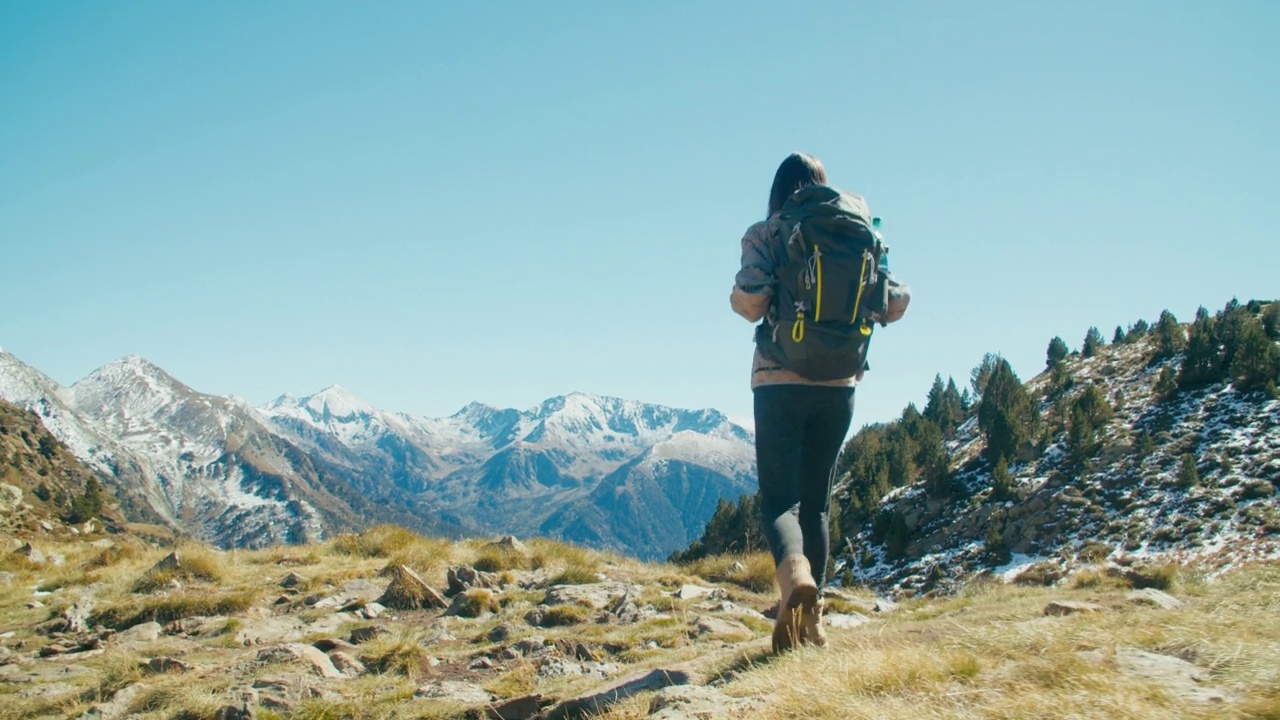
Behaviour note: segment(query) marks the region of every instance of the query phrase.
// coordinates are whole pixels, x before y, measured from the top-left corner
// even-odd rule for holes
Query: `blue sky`
[[[750,416],[751,327],[727,308],[743,229],[762,216],[773,170],[792,149],[818,155],[835,183],[865,195],[884,223],[894,269],[915,291],[907,319],[877,334],[854,425],[893,418],[909,400],[921,403],[935,372],[963,379],[986,351],[1003,353],[1025,379],[1037,373],[1054,334],[1077,347],[1091,325],[1112,329],[1170,308],[1181,318],[1232,298],[1279,297],[1280,95],[1280,3],[1141,2],[672,3],[10,2],[0,6],[0,345],[66,385],[121,355],[141,354],[199,390],[257,400],[341,384],[379,407],[433,416],[450,414],[471,400],[521,408],[572,389]]]

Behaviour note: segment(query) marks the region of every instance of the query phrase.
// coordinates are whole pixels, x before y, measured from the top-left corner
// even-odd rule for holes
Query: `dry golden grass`
[[[142,593],[153,592],[165,587],[173,580],[186,581],[200,581],[217,584],[227,579],[230,574],[228,570],[229,561],[226,556],[201,545],[190,543],[181,546],[176,550],[179,560],[177,567],[167,568],[154,567],[146,571],[134,584],[134,591]]]
[[[414,680],[431,673],[430,654],[423,643],[423,637],[420,632],[414,629],[406,629],[397,634],[379,637],[361,647],[360,659],[371,672],[399,675]]]
[[[729,582],[756,593],[768,593],[776,589],[775,568],[772,556],[767,551],[754,553],[714,556],[707,557],[678,566],[679,570],[711,582]],[[734,569],[735,564],[741,569]]]

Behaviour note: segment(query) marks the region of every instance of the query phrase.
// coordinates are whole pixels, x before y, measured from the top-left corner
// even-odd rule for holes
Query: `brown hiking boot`
[[[802,638],[802,619],[806,606],[814,613],[820,612],[814,609],[818,599],[818,589],[812,575],[809,561],[802,555],[788,555],[776,566],[776,575],[781,597],[772,635],[772,649],[777,653],[793,648]]]
[[[821,599],[816,599],[812,604],[802,605],[800,616],[799,638],[801,643],[813,645],[820,647],[825,647],[827,643],[827,637],[822,622],[822,617],[824,609],[824,605]]]

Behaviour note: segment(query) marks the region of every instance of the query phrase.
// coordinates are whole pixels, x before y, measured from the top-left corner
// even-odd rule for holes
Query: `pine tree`
[[[1013,486],[1013,479],[1005,459],[1002,456],[997,462],[992,472],[991,487],[991,499],[994,501],[1002,501],[1008,499],[1011,494]]]
[[[910,531],[903,512],[895,510],[891,514],[887,531],[885,536],[886,556],[891,560],[898,560],[905,557],[910,538]]]
[[[985,454],[988,460],[994,464],[1001,458],[1016,458],[1021,450],[1035,437],[1039,422],[1038,408],[1032,400],[1006,360],[997,356],[978,410],[978,424],[987,439]]]
[[[939,375],[935,376],[934,382],[927,396],[926,405],[923,413],[924,417],[932,421],[939,429],[944,437],[951,437],[964,417],[964,409],[953,379],[949,379],[948,383],[944,386]]]
[[[1274,340],[1280,340],[1280,302],[1272,302],[1263,308],[1261,314],[1261,320],[1265,331],[1268,337]]]
[[[1267,388],[1269,384],[1274,388],[1275,384],[1280,383],[1280,347],[1268,337],[1261,322],[1250,317],[1251,322],[1244,327],[1229,373],[1236,387],[1242,391],[1248,391]]]
[[[1160,374],[1153,385],[1152,390],[1153,394],[1158,401],[1166,401],[1173,398],[1177,394],[1178,386],[1175,373],[1170,366],[1165,365],[1162,369]]]
[[[1087,333],[1082,346],[1081,355],[1086,358],[1094,357],[1099,349],[1105,345],[1103,337],[1097,327],[1090,327]]]
[[[1234,297],[1219,314],[1213,328],[1215,339],[1221,350],[1219,365],[1225,373],[1232,367],[1245,335],[1246,328],[1258,320],[1244,307],[1243,308]]]
[[[1189,453],[1182,455],[1177,484],[1180,489],[1187,489],[1199,485],[1200,481],[1196,464],[1194,457]]]
[[[73,499],[67,518],[68,522],[75,524],[85,522],[100,515],[102,508],[102,488],[96,477],[90,476],[87,481],[84,492]]]
[[[986,387],[997,364],[1003,358],[993,353],[986,353],[980,362],[971,372],[971,383],[973,391],[973,397],[979,402],[985,391]]]
[[[1156,351],[1152,358],[1152,363],[1174,357],[1184,346],[1186,341],[1185,333],[1172,313],[1166,309],[1161,314],[1153,331],[1153,335],[1156,339]]]
[[[1046,368],[1051,368],[1056,364],[1065,359],[1069,353],[1069,349],[1064,340],[1060,337],[1055,336],[1049,343],[1046,353]]]
[[[1115,345],[1125,343],[1127,339],[1123,327],[1118,325],[1115,329],[1113,336],[1112,344]]]
[[[1216,382],[1222,379],[1224,369],[1221,365],[1221,359],[1215,335],[1214,322],[1202,308],[1187,333],[1187,347],[1178,373],[1178,385],[1183,388],[1193,388]]]
[[[1067,438],[1068,463],[1077,468],[1082,467],[1087,460],[1095,455],[1102,445],[1098,437],[1098,430],[1114,416],[1114,410],[1096,385],[1091,385],[1076,397],[1070,408]]]
[[[1148,334],[1149,330],[1149,325],[1145,320],[1140,319],[1130,326],[1126,335],[1126,343],[1134,343],[1140,340]]]

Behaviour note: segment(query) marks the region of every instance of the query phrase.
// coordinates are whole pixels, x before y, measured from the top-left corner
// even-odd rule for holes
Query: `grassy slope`
[[[644,585],[643,598],[668,615],[630,625],[586,623],[556,628],[532,628],[523,619],[544,591],[511,587],[500,595],[500,613],[486,618],[437,620],[438,612],[393,612],[375,622],[392,634],[360,647],[363,661],[382,672],[326,684],[342,698],[301,704],[288,715],[261,715],[292,720],[345,717],[367,719],[466,717],[457,705],[411,698],[415,688],[433,678],[464,677],[469,660],[497,648],[485,635],[501,623],[512,629],[507,642],[536,635],[585,643],[622,671],[701,658],[731,645],[690,635],[692,618],[709,613],[671,595],[683,583],[719,584],[737,604],[763,609],[771,603],[770,565],[764,556],[753,556],[721,584],[732,558],[712,558],[686,568],[650,564],[536,540],[525,557],[486,551],[479,542],[451,544],[384,527],[319,545],[221,554],[192,545],[181,549],[192,571],[178,578],[182,590],[168,590],[163,578],[138,581],[167,551],[126,544],[107,550],[82,543],[35,543],[67,558],[62,568],[34,567],[9,554],[0,563],[14,578],[0,588],[0,631],[14,632],[0,644],[27,654],[50,642],[32,627],[92,594],[96,617],[106,623],[148,612],[169,616],[218,615],[203,638],[164,637],[140,647],[108,642],[105,654],[73,661],[24,661],[22,671],[40,667],[74,668],[37,681],[51,689],[47,695],[21,694],[32,686],[0,678],[0,718],[74,717],[138,680],[147,687],[128,708],[145,720],[209,717],[230,698],[236,684],[283,670],[278,664],[257,662],[257,648],[235,642],[236,629],[279,611],[279,581],[293,571],[304,578],[288,613],[318,626],[329,613],[305,607],[303,595],[332,593],[350,578],[384,583],[377,573],[390,562],[408,563],[441,589],[448,564],[475,563],[524,578],[590,579],[594,573]],[[1173,590],[1187,605],[1166,611],[1127,602],[1121,582],[1097,573],[1052,588],[980,584],[953,598],[911,601],[859,628],[831,631],[832,647],[769,658],[755,641],[713,661],[724,693],[764,698],[764,708],[740,714],[740,718],[1280,717],[1280,565],[1243,567],[1211,582],[1184,571]],[[1187,702],[1154,682],[1117,671],[1112,662],[1087,663],[1077,651],[1133,647],[1184,658],[1207,670],[1207,684],[1223,689],[1230,700],[1216,704]],[[571,696],[600,682],[583,676],[537,680],[530,662],[515,661],[475,679],[501,698],[536,691],[553,698]],[[1104,613],[1048,618],[1041,611],[1050,599],[1090,600],[1108,608]],[[148,675],[137,669],[137,661],[159,656],[181,657],[195,668],[182,675]],[[626,701],[602,716],[611,720],[645,717],[647,696]],[[311,634],[304,641],[345,635],[352,623]],[[768,622],[750,618],[746,623],[757,639],[768,636]],[[36,586],[52,593],[37,598],[46,606],[28,609]]]

